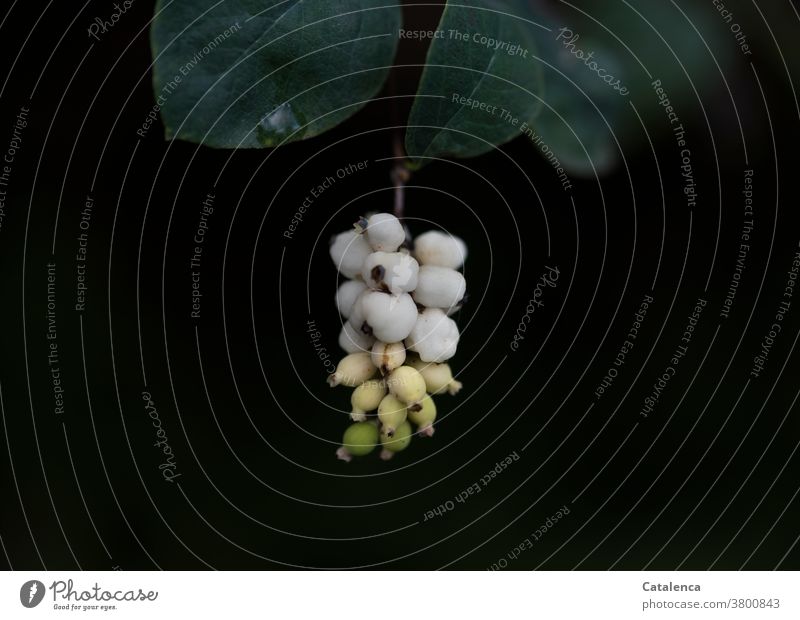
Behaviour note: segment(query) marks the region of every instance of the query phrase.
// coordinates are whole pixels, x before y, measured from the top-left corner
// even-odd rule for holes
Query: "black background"
[[[313,319],[334,357],[340,321],[332,301],[338,278],[327,254],[328,239],[369,210],[390,210],[393,197],[389,175],[393,118],[405,119],[420,67],[394,70],[400,111],[380,99],[323,137],[269,151],[222,152],[164,139],[157,122],[141,140],[136,133],[153,105],[148,27],[153,4],[138,0],[113,30],[90,48],[87,25],[113,9],[107,2],[13,5],[1,29],[6,82],[0,97],[0,145],[5,147],[21,105],[31,108],[11,177],[0,241],[2,438],[0,445],[0,565],[13,569],[456,568],[563,569],[798,568],[798,335],[800,300],[796,297],[760,378],[748,376],[779,304],[800,237],[793,153],[798,133],[796,15],[789,4],[762,10],[772,33],[752,4],[731,2],[751,36],[755,52],[728,81],[704,84],[695,105],[681,110],[689,135],[700,201],[691,211],[683,197],[677,149],[651,93],[642,93],[650,140],[620,135],[624,160],[614,173],[601,179],[576,179],[565,193],[548,163],[522,138],[473,160],[435,162],[414,175],[406,194],[406,217],[414,234],[438,226],[466,239],[470,253],[465,269],[471,301],[457,317],[463,336],[452,365],[466,387],[457,397],[441,397],[436,435],[418,440],[388,464],[372,456],[346,464],[333,457],[346,424],[349,391],[330,389],[305,325]],[[729,320],[718,317],[736,262],[743,213],[743,170],[754,169],[755,228],[745,270]],[[58,344],[65,391],[65,413],[55,415],[47,354],[47,263],[56,262]],[[638,416],[644,400],[667,365],[698,297],[709,301],[685,358],[649,418]],[[614,385],[598,402],[592,394],[620,348],[643,296],[655,297],[639,338]],[[202,319],[192,320],[190,260],[202,203],[209,192],[215,196],[202,262]],[[94,198],[88,249],[88,298],[85,312],[73,310],[80,215],[88,193]],[[142,391],[150,392],[177,458],[179,479],[164,482]],[[348,163],[366,160],[367,169],[339,181],[314,202],[291,241],[282,235],[310,189]],[[539,277],[548,265],[560,269],[558,287],[549,289],[518,352],[510,344]],[[476,496],[431,520],[424,516],[469,487],[514,451],[520,458]],[[507,555],[566,504],[571,512],[514,561]],[[406,6],[407,25],[435,26],[440,9]],[[421,65],[425,48],[404,42],[398,63]],[[749,160],[746,165],[731,100],[741,114]]]

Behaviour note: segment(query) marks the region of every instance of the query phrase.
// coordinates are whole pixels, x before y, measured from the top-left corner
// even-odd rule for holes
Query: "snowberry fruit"
[[[443,362],[449,359],[455,354],[459,338],[457,324],[440,309],[436,308],[428,308],[418,315],[415,324],[405,342],[407,348],[418,353],[423,362]]]
[[[358,234],[355,230],[350,230],[339,234],[334,237],[330,247],[330,254],[333,261],[339,271],[347,278],[354,278],[360,274],[364,261],[371,252],[372,254],[372,249],[363,236]]]
[[[468,299],[468,294],[465,294],[460,302],[453,306],[449,308],[446,312],[447,316],[451,316],[455,314],[461,310]]]
[[[366,418],[366,413],[377,409],[387,392],[387,388],[382,381],[374,380],[370,380],[365,382],[357,387],[351,394],[351,399],[352,411],[350,415],[351,419],[355,421],[364,421]]]
[[[387,394],[381,401],[378,407],[378,417],[381,423],[383,431],[387,436],[392,437],[397,429],[407,418],[407,413],[406,404],[398,399],[392,394]]]
[[[371,291],[365,288],[365,289],[356,299],[351,307],[348,322],[356,329],[365,333],[371,333],[370,329],[364,325],[366,321],[364,311],[363,301],[366,295]]]
[[[350,280],[341,284],[336,293],[336,306],[345,321],[339,335],[339,344],[347,353],[328,380],[331,386],[344,385],[355,388],[350,396],[352,425],[346,430],[343,444],[337,451],[338,457],[347,461],[370,452],[380,443],[382,459],[387,460],[408,447],[414,433],[413,426],[420,435],[432,436],[437,413],[431,394],[456,393],[462,388],[446,362],[455,354],[460,337],[457,325],[449,316],[457,312],[466,300],[466,280],[459,271],[468,253],[462,239],[437,231],[430,231],[419,236],[413,245],[410,231],[395,216],[385,213],[369,213],[356,222],[353,230],[341,233],[331,240],[330,254],[340,272]],[[374,378],[379,370],[382,377]]]
[[[466,290],[466,282],[464,276],[459,272],[446,267],[423,265],[419,270],[416,287],[412,295],[416,303],[428,308],[439,308],[447,310],[458,305],[464,297]]]
[[[417,287],[419,267],[418,262],[407,253],[401,252],[382,252],[378,251],[369,255],[364,262],[361,274],[364,281],[370,288],[395,295],[413,291]]]
[[[341,315],[345,318],[349,318],[353,307],[357,299],[367,288],[366,284],[358,280],[349,280],[342,283],[339,287],[336,294],[336,306]]]
[[[372,347],[375,342],[374,336],[367,334],[355,328],[348,322],[343,325],[340,333],[338,343],[342,349],[349,353],[353,353],[367,351],[371,351]]]
[[[328,382],[331,388],[341,384],[350,387],[355,387],[363,383],[369,379],[377,372],[377,368],[372,364],[370,353],[366,352],[359,352],[349,354],[342,359],[337,366],[336,371],[328,377]]]
[[[415,369],[409,366],[401,366],[390,373],[386,379],[386,384],[391,394],[401,401],[409,405],[419,402],[426,395],[426,384],[424,379],[420,373]]]
[[[460,238],[438,231],[429,231],[418,236],[415,241],[414,252],[418,262],[422,265],[433,265],[457,269],[462,266],[466,258],[467,252],[466,244]]]
[[[430,437],[434,432],[433,423],[436,418],[437,413],[435,404],[431,396],[427,395],[418,403],[407,407],[407,416],[417,427],[418,434]]]
[[[352,456],[363,456],[368,454],[373,451],[379,440],[379,432],[375,424],[368,422],[357,422],[352,424],[345,430],[343,438],[343,444],[337,451],[337,457],[342,460],[349,462]]]
[[[386,293],[375,291],[367,291],[360,298],[360,310],[368,327],[377,339],[384,342],[400,342],[408,336],[417,321],[417,308],[411,296],[405,293],[398,296],[393,296]]]
[[[380,442],[383,448],[380,457],[384,460],[388,460],[392,458],[395,453],[403,451],[410,445],[413,434],[412,428],[407,420],[397,427],[393,436],[389,436],[384,429],[381,429],[380,436]]]
[[[406,352],[405,347],[402,342],[389,343],[389,344],[380,341],[376,341],[371,350],[371,359],[373,364],[380,369],[382,374],[386,374],[403,365],[406,358]]]
[[[427,392],[434,394],[442,394],[446,392],[452,395],[458,394],[462,387],[462,383],[454,379],[452,373],[450,366],[446,363],[431,363],[422,361],[421,359],[416,358],[407,360],[407,364],[418,370],[423,377],[426,383]]]
[[[399,247],[404,243],[406,236],[403,226],[398,218],[391,214],[385,213],[377,213],[372,215],[367,220],[366,227],[366,236],[369,243],[374,250],[386,252],[396,252]]]

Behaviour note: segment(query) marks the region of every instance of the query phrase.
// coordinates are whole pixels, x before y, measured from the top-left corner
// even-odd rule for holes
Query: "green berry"
[[[384,460],[388,460],[392,454],[405,450],[410,444],[413,433],[412,428],[409,422],[405,421],[396,428],[393,436],[389,436],[384,429],[381,430],[380,439],[383,449],[381,456]],[[389,455],[384,454],[388,451]]]
[[[349,462],[351,456],[363,456],[368,454],[373,451],[379,440],[379,433],[376,425],[369,422],[357,422],[349,426],[346,430],[343,437],[343,445],[337,452],[337,456],[341,459]]]

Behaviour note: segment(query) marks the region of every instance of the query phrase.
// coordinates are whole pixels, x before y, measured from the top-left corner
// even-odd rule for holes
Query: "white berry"
[[[459,338],[457,324],[440,309],[436,308],[428,308],[418,315],[417,320],[405,342],[408,349],[417,352],[423,362],[443,362],[449,359],[455,354]]]
[[[340,332],[338,343],[341,348],[348,353],[354,353],[358,352],[371,351],[372,347],[375,342],[375,337],[355,328],[347,321],[343,326]]]
[[[337,309],[344,318],[349,318],[351,311],[356,300],[361,293],[367,289],[366,285],[362,282],[358,280],[349,280],[342,283],[339,287],[336,294],[336,301]]]
[[[338,343],[347,353],[327,380],[331,386],[344,385],[354,389],[350,395],[350,417],[354,423],[346,430],[337,456],[346,461],[372,452],[379,440],[382,447],[380,458],[387,460],[408,446],[414,433],[429,436],[433,435],[437,411],[432,395],[445,393],[456,394],[462,386],[445,362],[455,354],[460,337],[458,327],[450,315],[457,312],[466,300],[466,280],[460,270],[467,255],[466,245],[458,237],[438,231],[429,231],[419,236],[411,251],[411,232],[396,216],[386,213],[368,213],[356,222],[354,229],[337,235],[331,240],[330,254],[339,271],[347,278],[336,290],[335,303],[343,321]]]
[[[350,315],[348,321],[353,327],[366,333],[372,333],[370,328],[366,323],[366,318],[364,304],[364,300],[368,294],[372,292],[371,289],[365,289],[358,297],[352,306]]]
[[[407,253],[399,252],[385,252],[379,251],[370,254],[364,262],[361,274],[366,285],[373,289],[397,295],[415,290],[418,282],[419,263]]]
[[[404,243],[406,235],[402,225],[398,218],[391,214],[385,213],[376,213],[368,218],[366,229],[366,236],[369,243],[375,251],[396,252],[399,247]]]
[[[414,300],[419,304],[428,308],[440,308],[448,310],[456,306],[463,299],[466,292],[466,282],[464,277],[461,273],[450,268],[430,265],[424,265],[419,268],[418,283],[413,295]]]
[[[429,231],[418,236],[415,241],[414,252],[418,262],[422,265],[433,265],[457,269],[462,266],[466,258],[467,252],[466,244],[458,237],[438,231]]]
[[[377,339],[384,342],[399,342],[408,337],[417,320],[418,315],[416,306],[410,295],[406,294],[395,296],[376,291],[368,291],[362,295],[360,303],[364,318],[367,325]]]
[[[362,235],[358,234],[355,230],[349,230],[335,236],[330,247],[330,255],[339,272],[348,278],[353,278],[359,275],[365,259],[373,251]]]

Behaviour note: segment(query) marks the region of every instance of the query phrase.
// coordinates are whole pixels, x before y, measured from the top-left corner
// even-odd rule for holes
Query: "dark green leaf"
[[[448,2],[438,28],[442,34],[432,41],[416,100],[411,111],[406,139],[407,154],[423,163],[421,158],[446,156],[467,157],[478,155],[519,135],[522,124],[532,122],[541,106],[538,97],[541,93],[541,65],[533,59],[536,54],[535,38],[541,27],[525,16],[524,3],[504,0],[475,0],[468,3],[464,0],[457,2]]]
[[[605,172],[618,160],[618,149],[613,132],[620,130],[618,122],[624,113],[629,100],[625,93],[628,87],[624,81],[624,73],[616,56],[607,48],[583,35],[572,49],[593,55],[589,62],[595,61],[605,76],[613,77],[612,83],[619,79],[621,84],[616,88],[604,80],[580,59],[563,46],[572,38],[559,31],[560,26],[553,22],[551,33],[540,41],[539,49],[545,78],[544,100],[545,105],[535,124],[535,131],[529,136],[537,149],[541,150],[556,168],[562,168],[573,174],[591,176]]]
[[[644,139],[637,111],[648,127],[653,113],[656,127],[662,126],[663,110],[650,104],[655,101],[651,82],[655,77],[671,85],[672,103],[681,105],[687,118],[694,96],[684,70],[692,71],[694,83],[703,85],[713,78],[714,64],[708,60],[699,63],[695,60],[708,54],[704,44],[714,45],[716,59],[721,63],[730,61],[729,46],[716,39],[717,31],[707,12],[688,5],[684,13],[672,3],[646,0],[629,0],[623,3],[599,3],[592,0],[584,0],[575,5],[560,5],[556,12],[547,10],[544,3],[537,4],[536,18],[552,29],[550,35],[538,39],[544,70],[546,108],[536,120],[536,132],[565,168],[577,175],[591,175],[608,171],[621,157],[618,141],[641,145]],[[619,86],[615,88],[609,76],[619,79]],[[692,29],[703,32],[704,42]]]
[[[154,89],[168,138],[177,138],[219,147],[267,147],[320,134],[347,119],[380,90],[393,59],[402,16],[395,0],[341,0],[333,3],[316,0],[158,0],[151,39],[155,56]]]
[[[652,79],[662,79],[687,117],[698,100],[693,88],[704,89],[719,74],[704,45],[709,45],[726,76],[732,72],[732,48],[713,13],[691,5],[680,9],[674,3],[637,0],[616,3],[576,0],[571,4],[540,0],[449,0],[439,26],[445,36],[432,42],[417,99],[412,109],[406,141],[407,150],[413,158],[448,156],[465,157],[478,155],[521,134],[526,136],[560,173],[562,168],[572,174],[589,175],[605,172],[619,160],[620,141],[632,146],[645,140],[638,116],[649,126],[652,114],[662,117],[664,112],[654,104]],[[451,99],[456,92],[507,110],[520,121],[514,126],[496,114],[468,109]],[[530,52],[523,58],[489,50],[473,40],[474,33],[512,44],[518,43]],[[456,40],[449,31],[466,33],[467,42]],[[563,29],[572,30],[572,36],[562,36]]]

